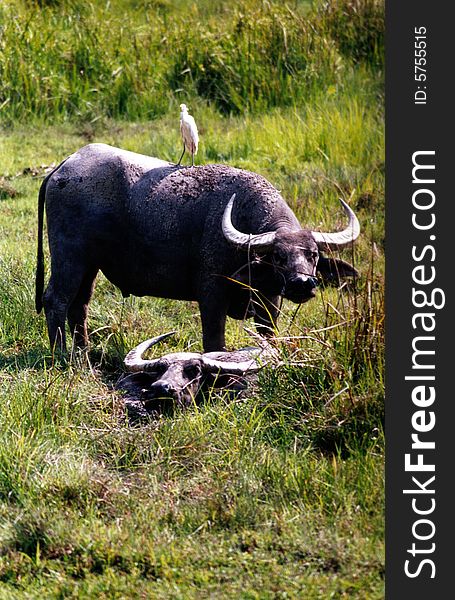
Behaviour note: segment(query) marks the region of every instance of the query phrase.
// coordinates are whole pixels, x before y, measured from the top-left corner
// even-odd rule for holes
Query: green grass
[[[381,3],[369,0],[322,3],[233,3],[122,0],[111,2],[43,1],[39,3],[10,1],[0,6],[0,278],[0,599],[31,598],[382,598],[384,593],[383,459],[384,181],[381,22]],[[285,301],[278,328],[283,366],[265,369],[245,394],[234,401],[222,392],[212,392],[202,405],[140,425],[129,426],[122,397],[114,388],[126,351],[145,338],[176,328],[177,333],[152,353],[203,348],[197,304],[149,298],[124,298],[102,275],[90,306],[91,353],[74,355],[66,362],[55,362],[49,350],[44,317],[34,314],[34,279],[37,221],[37,193],[45,170],[85,144],[94,140],[174,161],[179,157],[178,103],[185,98],[202,134],[197,163],[221,162],[262,173],[280,190],[304,225],[331,229],[345,222],[337,197],[349,198],[361,221],[362,233],[353,252],[345,249],[341,257],[354,261],[361,274],[354,287],[320,289],[316,299],[300,308]],[[230,348],[252,343],[242,322],[228,321],[227,342]],[[83,79],[74,66],[76,58],[89,67]],[[254,68],[254,88],[246,84]]]
[[[74,118],[86,121],[96,120],[105,115],[114,118],[153,118],[163,115],[183,99],[200,99],[211,103],[224,113],[261,112],[272,106],[296,106],[307,100],[315,90],[332,88],[343,84],[350,65],[360,62],[376,66],[383,61],[383,9],[381,0],[318,2],[318,10],[309,11],[307,3],[295,2],[293,6],[277,2],[242,0],[230,3],[184,2],[173,3],[168,0],[137,0],[105,2],[78,0],[43,1],[39,11],[33,1],[9,0],[0,7],[0,109],[5,119],[51,119]]]

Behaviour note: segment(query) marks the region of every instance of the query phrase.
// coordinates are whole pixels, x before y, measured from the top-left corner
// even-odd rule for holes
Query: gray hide
[[[349,263],[320,256],[319,250],[346,245],[359,234],[358,221],[346,205],[352,231],[328,234],[304,230],[277,190],[260,175],[223,165],[208,165],[191,168],[178,167],[164,161],[100,144],[89,144],[69,157],[44,180],[39,193],[38,254],[36,280],[36,306],[38,313],[44,305],[51,345],[65,349],[65,319],[78,345],[87,345],[87,309],[93,290],[96,275],[99,270],[127,296],[131,294],[197,301],[200,307],[204,351],[225,350],[225,316],[242,319],[253,315],[260,334],[270,335],[274,328],[282,296],[300,304],[315,296],[316,272],[353,276],[356,272]],[[43,220],[46,208],[51,264],[51,277],[44,294]]]

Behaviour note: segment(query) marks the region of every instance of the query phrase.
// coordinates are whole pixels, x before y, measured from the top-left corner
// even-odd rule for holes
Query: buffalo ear
[[[339,285],[341,278],[354,277],[358,276],[358,272],[351,264],[336,258],[329,258],[320,254],[317,266],[317,271],[325,284],[332,284]]]

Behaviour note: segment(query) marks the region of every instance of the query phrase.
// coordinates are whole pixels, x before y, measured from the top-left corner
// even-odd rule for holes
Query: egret
[[[197,152],[199,139],[197,127],[194,119],[188,112],[187,106],[184,104],[180,104],[180,129],[184,147],[179,162],[176,164],[180,165],[186,150],[192,153],[192,166],[194,166],[194,156]]]

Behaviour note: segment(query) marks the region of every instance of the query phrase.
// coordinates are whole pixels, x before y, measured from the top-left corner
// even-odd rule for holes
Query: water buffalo
[[[353,211],[343,202],[349,221],[347,229],[333,234],[304,230],[278,191],[266,180],[257,174],[223,165],[208,165],[185,168],[157,159],[101,144],[89,144],[73,154],[45,178],[39,192],[36,286],[36,308],[39,313],[44,305],[51,345],[65,349],[65,324],[66,318],[77,345],[87,345],[87,309],[93,291],[95,278],[99,270],[127,296],[131,294],[197,301],[200,309],[205,352],[225,350],[225,329],[226,315],[240,320],[253,315],[260,334],[269,335],[273,331],[282,296],[296,303],[304,303],[315,295],[317,271],[324,275],[353,276],[357,271],[346,262],[321,255],[319,251],[342,247],[352,242],[359,234],[359,223]],[[45,207],[51,260],[51,277],[44,294],[43,220]]]
[[[131,374],[121,380],[117,386],[141,400],[147,409],[159,410],[169,404],[169,400],[174,404],[184,407],[193,403],[201,389],[214,386],[219,387],[228,382],[228,389],[244,389],[243,376],[249,373],[254,373],[270,362],[279,363],[279,353],[266,343],[256,348],[246,348],[230,352],[211,352],[207,353],[187,352],[170,353],[160,357],[148,360],[141,358],[146,350],[174,333],[169,332],[141,343],[128,353],[124,361],[127,369]]]

